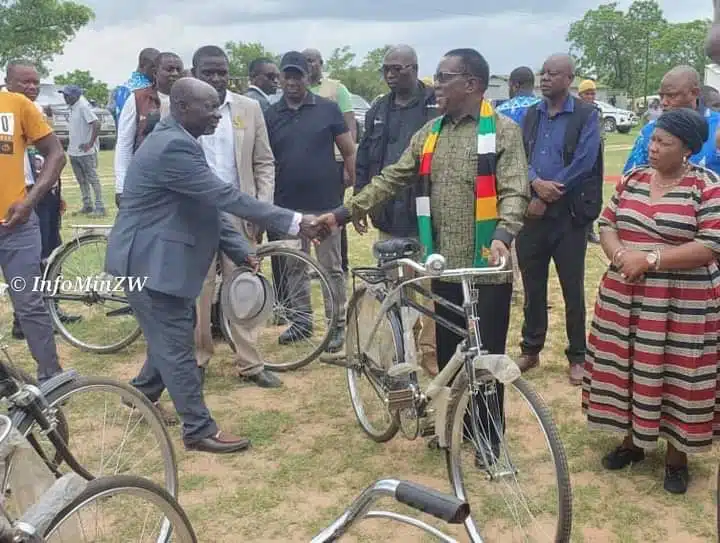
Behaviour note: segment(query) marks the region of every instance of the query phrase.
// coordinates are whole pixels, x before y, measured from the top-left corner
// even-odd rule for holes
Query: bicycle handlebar
[[[445,269],[446,263],[445,259],[442,255],[436,254],[430,254],[427,259],[425,265],[423,265],[409,258],[403,258],[392,260],[382,264],[379,268],[386,270],[404,266],[408,266],[422,276],[440,278],[489,275],[498,274],[512,273],[512,270],[506,269],[507,261],[504,257],[501,257],[499,264],[495,266],[478,268],[467,268]]]
[[[393,479],[385,479],[377,481],[363,491],[352,503],[347,510],[328,527],[312,540],[312,543],[325,543],[335,541],[341,536],[358,520],[364,517],[373,503],[383,496],[389,496],[404,504],[452,524],[462,524],[470,513],[470,508],[467,503],[453,496],[444,494],[419,484]]]

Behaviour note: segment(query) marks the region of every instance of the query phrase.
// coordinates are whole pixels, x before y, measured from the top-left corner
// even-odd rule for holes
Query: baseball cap
[[[303,54],[297,51],[291,51],[282,56],[280,64],[280,70],[284,71],[288,69],[295,69],[306,75],[309,70],[307,62]]]
[[[83,93],[82,88],[77,85],[67,85],[57,92],[70,97],[75,97],[79,98]]]

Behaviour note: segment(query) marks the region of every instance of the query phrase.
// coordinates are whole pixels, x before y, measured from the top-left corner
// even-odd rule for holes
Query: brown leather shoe
[[[186,450],[192,450],[220,454],[227,454],[247,450],[250,446],[250,439],[239,437],[220,431],[213,436],[207,437],[194,442],[189,443],[185,442],[185,446]]]
[[[518,366],[523,373],[540,365],[540,358],[538,354],[522,354],[516,362]]]
[[[584,369],[583,364],[572,364],[569,369],[569,381],[571,385],[576,386],[581,386],[583,381],[584,373]]]

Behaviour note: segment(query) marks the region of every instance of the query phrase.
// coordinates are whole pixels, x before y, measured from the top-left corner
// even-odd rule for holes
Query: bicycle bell
[[[434,275],[438,275],[442,274],[446,267],[446,259],[442,255],[438,254],[432,254],[427,257],[425,264],[426,271],[430,274]]]

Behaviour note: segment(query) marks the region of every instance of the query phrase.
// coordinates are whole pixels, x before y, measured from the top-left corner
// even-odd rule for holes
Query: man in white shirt
[[[152,122],[169,116],[169,96],[171,87],[183,74],[183,62],[177,54],[169,52],[159,53],[156,60],[155,82],[151,87],[135,90],[126,101],[118,120],[117,136],[114,161],[115,177],[115,200],[118,207],[121,195],[123,191],[125,176],[132,157],[147,133],[152,129]]]
[[[217,46],[205,46],[197,50],[193,57],[193,75],[214,87],[219,94],[221,119],[214,135],[199,137],[209,165],[213,172],[227,183],[236,184],[244,192],[263,202],[273,203],[275,166],[266,127],[260,106],[255,100],[227,91],[229,76],[229,63],[225,52]],[[273,388],[281,386],[281,381],[273,374],[265,370],[263,361],[257,349],[257,328],[251,329],[231,323],[231,335],[236,348],[236,362],[241,378],[252,382],[264,388]],[[197,302],[197,319],[195,333],[198,365],[204,369],[213,353],[213,342],[211,332],[211,308],[215,290],[216,268],[213,264],[205,281],[202,292]],[[257,226],[230,216],[236,229],[245,235],[252,244],[259,234]],[[224,255],[220,255],[223,275],[230,275],[236,266]]]
[[[99,144],[98,137],[100,122],[87,99],[83,95],[83,91],[78,85],[66,85],[60,92],[63,96],[70,109],[69,128],[69,142],[67,151],[73,171],[82,193],[83,207],[76,214],[85,214],[103,218],[106,214],[102,196],[102,191],[97,172]],[[94,210],[91,194],[91,188],[94,193],[95,199],[95,205]]]

